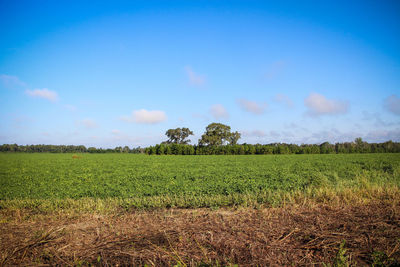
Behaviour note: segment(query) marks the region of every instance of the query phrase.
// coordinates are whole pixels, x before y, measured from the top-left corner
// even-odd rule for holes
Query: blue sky
[[[290,143],[311,143],[352,141],[358,136],[369,142],[400,141],[400,5],[398,1],[281,1],[277,3],[265,1],[96,1],[1,1],[0,2],[0,143],[35,144],[70,144],[103,147],[126,145],[132,147],[156,144],[166,139],[164,134],[167,129],[187,126],[196,133],[191,142],[195,144],[210,122],[221,122],[242,133],[240,142],[255,143],[285,142]]]

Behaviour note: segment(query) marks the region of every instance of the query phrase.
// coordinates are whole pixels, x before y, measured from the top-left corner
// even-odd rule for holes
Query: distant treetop
[[[169,138],[165,143],[169,144],[173,143],[178,144],[187,144],[191,142],[189,141],[191,140],[187,139],[190,135],[193,135],[193,132],[188,128],[178,128],[174,129],[171,129],[167,130],[165,134]]]

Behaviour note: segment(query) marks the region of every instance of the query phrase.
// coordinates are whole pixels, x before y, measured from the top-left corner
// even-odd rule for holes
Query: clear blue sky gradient
[[[191,142],[195,144],[210,122],[222,122],[243,134],[240,142],[255,143],[285,142],[292,143],[311,143],[352,141],[356,136],[371,142],[400,141],[400,1],[125,1],[2,1],[0,7],[0,143],[35,144],[70,144],[103,147],[126,145],[131,147],[153,145],[166,139],[164,133],[169,128],[188,127],[196,133]],[[143,109],[149,112],[160,111],[152,123],[146,123],[146,118],[133,117],[132,113]],[[52,98],[43,94],[45,88],[58,97]]]

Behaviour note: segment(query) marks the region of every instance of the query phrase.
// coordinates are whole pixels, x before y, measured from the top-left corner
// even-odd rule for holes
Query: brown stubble
[[[349,262],[360,265],[370,264],[374,261],[373,252],[385,253],[387,262],[400,262],[400,206],[387,201],[379,201],[361,205],[345,205],[331,206],[322,204],[311,206],[289,206],[278,208],[253,209],[249,208],[211,210],[207,209],[178,209],[123,212],[105,215],[85,214],[65,218],[61,215],[49,214],[24,219],[24,211],[20,211],[19,218],[15,216],[0,223],[0,238],[1,264],[6,266],[21,265],[88,265],[92,264],[105,266],[124,265],[143,265],[168,266],[176,264],[195,266],[200,264],[221,265],[238,264],[242,266],[289,265],[302,265],[330,263],[335,259],[341,243],[345,240],[346,255]]]

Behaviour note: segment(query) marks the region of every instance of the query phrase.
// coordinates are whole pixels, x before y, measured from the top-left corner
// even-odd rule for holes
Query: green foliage
[[[349,256],[346,255],[347,250],[345,247],[345,241],[343,241],[340,245],[340,247],[335,259],[333,266],[336,267],[346,267],[350,266],[350,261]]]
[[[400,143],[387,142],[379,144],[374,143],[370,144],[364,142],[360,145],[353,143],[336,143],[335,145],[325,142],[320,145],[312,144],[304,144],[300,145],[292,144],[276,143],[263,145],[259,144],[236,144],[237,140],[232,139],[237,133],[232,133],[230,141],[231,144],[225,145],[210,145],[210,143],[217,144],[227,143],[223,139],[219,139],[214,136],[210,137],[209,135],[203,136],[205,141],[201,142],[199,146],[185,145],[178,144],[182,146],[182,149],[192,151],[189,153],[182,153],[179,148],[179,154],[176,149],[171,151],[168,144],[160,144],[164,145],[167,151],[159,152],[158,148],[160,145],[155,146],[157,152],[153,153],[153,146],[146,148],[145,153],[149,154],[168,155],[174,154],[179,155],[183,154],[188,155],[254,155],[277,154],[337,154],[360,153],[400,153]],[[211,139],[221,140],[219,141],[210,141]]]
[[[187,145],[191,141],[185,139],[194,133],[187,128],[169,129],[166,134],[171,138],[167,141],[158,145],[145,148],[138,147],[130,149],[128,146],[112,148],[101,148],[67,145],[30,145],[22,146],[15,144],[6,144],[0,145],[0,152],[16,152],[39,153],[47,152],[54,153],[133,153],[137,154],[144,153],[154,155],[172,155],[220,155],[287,154],[330,154],[334,153],[338,154],[347,153],[400,153],[400,143],[389,141],[382,143],[371,143],[363,142],[361,138],[357,138],[354,142],[350,142],[331,144],[328,141],[321,144],[304,144],[300,145],[280,143],[262,144],[236,144],[241,136],[238,132],[230,133],[230,126],[214,123],[208,126],[206,132],[199,141],[199,145]],[[175,146],[178,145],[183,147]]]
[[[389,257],[385,252],[381,251],[374,251],[372,254],[372,258],[373,262],[372,265],[373,267],[394,266],[399,266],[400,264],[400,262],[394,258],[393,257]]]
[[[206,132],[204,133],[199,141],[199,145],[202,146],[220,146],[225,144],[228,143],[232,145],[235,145],[240,138],[241,134],[237,132],[231,133],[231,128],[230,126],[219,123],[210,123],[206,128]]]
[[[323,263],[323,266],[328,267],[347,267],[351,266],[351,263],[350,258],[347,254],[346,256],[347,250],[345,247],[345,240],[343,240],[343,241],[340,245],[339,249],[333,261],[333,264],[327,264]]]
[[[123,148],[120,146],[113,149],[109,148],[105,149],[106,148],[99,148],[91,147],[87,148],[82,145],[46,145],[42,144],[38,145],[26,145],[8,144],[0,145],[0,152],[16,152],[39,153],[143,153],[145,150],[139,147],[130,149],[128,146],[124,146]]]
[[[171,144],[169,143],[182,144],[187,144],[191,141],[186,139],[191,135],[193,135],[193,132],[188,128],[177,128],[175,129],[171,129],[167,130],[165,134],[169,139],[164,143]]]
[[[105,199],[130,199],[124,202],[127,206],[148,207],[164,207],[168,206],[191,207],[245,205],[252,205],[258,203],[277,203],[296,192],[304,192],[308,194],[316,194],[322,190],[334,190],[333,197],[340,190],[361,189],[377,186],[383,187],[400,186],[400,154],[350,154],[257,156],[253,155],[235,156],[151,156],[132,154],[79,154],[74,159],[72,154],[56,154],[0,153],[0,200],[78,199],[84,198]],[[181,154],[194,152],[181,149]],[[55,202],[55,205],[65,205],[65,202]],[[30,205],[34,207],[37,203],[33,201]],[[175,150],[184,145],[176,145]]]

